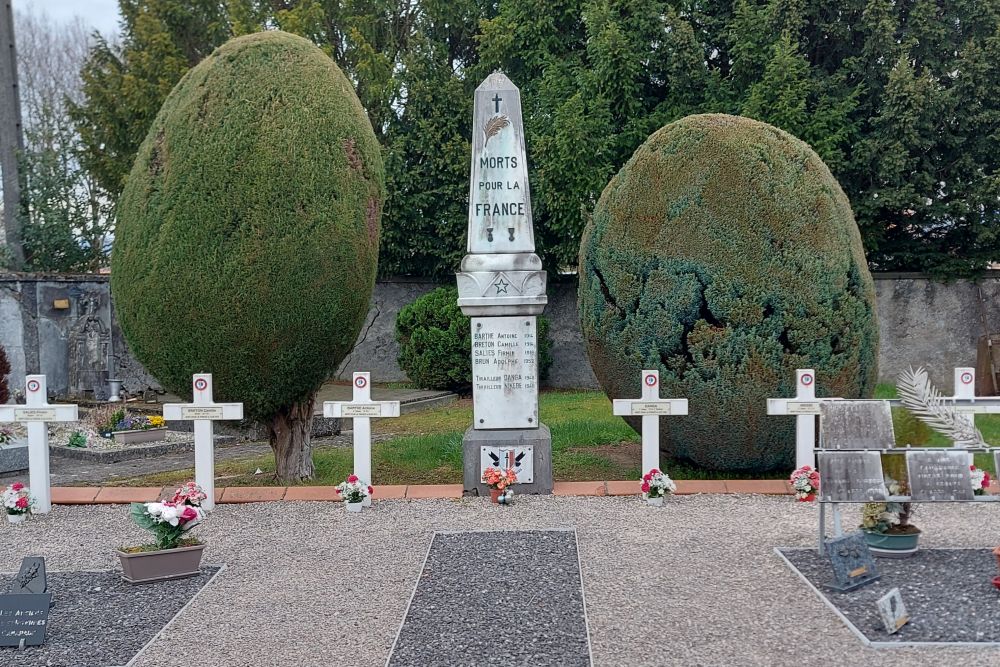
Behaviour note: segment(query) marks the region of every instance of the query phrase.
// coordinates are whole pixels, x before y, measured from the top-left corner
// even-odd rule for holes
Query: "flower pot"
[[[646,499],[647,504],[653,506],[659,507],[663,505],[663,500],[664,500],[663,496],[659,496],[655,497],[648,496]]]
[[[351,502],[345,501],[345,505],[348,512],[361,512],[364,506],[364,501],[355,502]]]
[[[133,430],[116,431],[112,434],[115,442],[119,444],[135,444],[159,441],[163,439],[167,430],[165,426],[156,428],[142,429]]]
[[[7,516],[8,522],[12,524],[19,524],[24,523],[27,519],[27,513],[11,514],[8,513]]]
[[[491,502],[495,504],[499,504],[499,498],[503,491],[497,488],[490,488],[489,490]]]
[[[121,561],[124,580],[132,584],[147,583],[194,576],[200,573],[200,564],[205,544],[171,549],[135,553],[117,552]]]
[[[917,551],[920,531],[902,534],[879,533],[872,531],[864,530],[865,540],[874,555],[883,557],[898,558],[908,557]]]

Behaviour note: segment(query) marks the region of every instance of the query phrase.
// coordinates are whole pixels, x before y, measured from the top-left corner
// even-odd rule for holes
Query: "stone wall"
[[[90,381],[96,372],[106,371],[122,379],[126,390],[133,393],[157,387],[156,382],[128,352],[112,310],[107,275],[60,276],[0,274],[0,342],[7,350],[12,367],[10,382],[13,391],[22,388],[26,371],[46,373],[50,391],[64,395],[83,383],[99,397],[107,387]],[[953,366],[976,366],[976,343],[983,332],[976,284],[963,281],[940,283],[915,274],[883,274],[876,277],[881,344],[880,380],[890,382],[909,365],[928,367],[934,381],[946,394],[951,392]],[[378,283],[369,315],[355,348],[338,370],[338,378],[348,378],[353,370],[370,370],[377,382],[401,382],[407,380],[395,361],[399,350],[394,337],[394,321],[399,309],[438,285],[432,282],[398,279]],[[576,308],[575,282],[551,283],[546,314],[551,323],[553,363],[549,384],[555,388],[597,387],[596,379],[586,358]],[[985,298],[989,332],[1000,332],[1000,272],[992,272],[980,282]]]

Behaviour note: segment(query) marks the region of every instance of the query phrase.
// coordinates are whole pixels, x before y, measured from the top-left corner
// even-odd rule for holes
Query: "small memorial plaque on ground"
[[[560,530],[543,531],[502,531],[435,534],[411,601],[389,659],[389,667],[440,665],[556,665],[582,667],[591,665],[590,652],[575,531]]]
[[[46,572],[44,558],[38,557],[27,557],[22,560],[21,567],[10,588],[10,594],[40,594],[47,592]]]
[[[878,599],[877,603],[880,615],[885,626],[886,631],[890,634],[895,634],[910,620],[900,592],[899,588],[894,588],[885,595]]]
[[[0,595],[0,647],[39,646],[44,644],[52,594],[32,594],[10,594]]]
[[[873,556],[862,533],[860,532],[825,541],[825,551],[828,555],[833,570],[834,580],[830,587],[835,590],[843,592],[855,589],[877,580],[879,576]]]
[[[910,495],[913,501],[923,500],[952,501],[972,500],[974,496],[971,483],[968,453],[964,451],[923,451],[919,452],[909,451],[906,455]]]
[[[818,455],[818,466],[821,478],[820,500],[830,502],[856,502],[885,501],[888,495],[883,476],[880,453],[876,452],[838,452],[820,451]]]

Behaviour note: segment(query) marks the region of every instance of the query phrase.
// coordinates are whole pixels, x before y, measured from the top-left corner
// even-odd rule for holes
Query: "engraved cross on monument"
[[[28,375],[25,380],[26,394],[26,405],[12,405],[0,406],[0,422],[11,422],[26,423],[29,455],[29,488],[35,501],[34,513],[48,513],[51,509],[50,471],[47,422],[78,422],[78,406],[74,404],[48,404],[47,399],[46,375]]]
[[[535,251],[527,166],[519,90],[502,72],[494,72],[475,90],[467,250],[457,277],[460,309],[472,319],[473,423],[463,438],[464,492],[485,495],[487,488],[481,481],[484,460],[519,461],[531,472],[531,481],[517,484],[520,493],[552,493],[551,433],[538,419],[538,355],[537,318],[547,303],[546,274]]]
[[[400,401],[371,401],[370,372],[354,372],[353,377],[353,400],[349,402],[345,401],[327,401],[323,403],[323,412],[325,418],[349,418],[353,420],[353,446],[354,466],[353,471],[365,484],[372,485],[371,442],[371,418],[400,417]],[[363,503],[371,506],[371,496],[366,496]]]
[[[185,420],[193,420],[195,447],[195,481],[208,496],[201,505],[207,510],[212,510],[215,505],[214,470],[214,445],[213,420],[241,420],[243,416],[243,403],[215,403],[213,399],[212,375],[207,373],[193,374],[193,402],[188,404],[163,404],[163,418],[168,421]]]
[[[654,468],[660,469],[659,444],[659,420],[661,416],[682,416],[688,414],[688,399],[664,399],[659,396],[659,370],[642,370],[642,393],[640,399],[614,399],[613,404],[613,414],[621,416],[642,416],[642,470],[643,474]]]

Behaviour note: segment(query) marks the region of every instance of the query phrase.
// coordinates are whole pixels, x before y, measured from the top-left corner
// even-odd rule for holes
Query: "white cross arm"
[[[338,401],[328,401],[323,403],[323,416],[327,418],[363,418],[400,417],[400,401],[392,401],[352,402]]]
[[[163,418],[168,421],[191,420],[243,420],[243,403],[179,404],[168,403],[163,405]]]
[[[15,422],[19,423],[36,422],[69,422],[78,421],[78,406],[69,404],[51,404],[42,406],[34,406],[12,405],[0,406],[0,422]]]
[[[820,404],[823,402],[842,400],[838,398],[808,399],[804,400],[791,398],[769,398],[767,401],[767,415],[820,415]]]
[[[681,416],[688,415],[688,399],[613,399],[613,414],[620,416],[645,416],[652,415]]]

